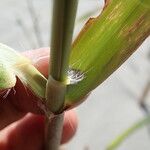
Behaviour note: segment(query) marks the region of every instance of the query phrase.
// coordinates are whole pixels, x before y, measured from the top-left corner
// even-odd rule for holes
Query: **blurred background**
[[[117,71],[95,90],[92,93],[86,102],[85,102],[76,109],[79,119],[79,127],[76,135],[71,142],[64,146],[66,150],[105,150],[107,145],[116,137],[135,122],[149,113],[150,97],[150,38],[148,38],[142,45]],[[21,52],[26,50],[35,49],[41,47],[49,47],[50,36],[49,38],[50,31],[52,8],[52,0],[1,0],[0,9],[0,42],[5,44]],[[103,0],[80,0],[79,4],[74,37],[76,36],[90,16],[95,16],[100,13],[103,6]],[[125,141],[123,143],[117,150],[150,150],[150,133],[146,127],[139,130]]]

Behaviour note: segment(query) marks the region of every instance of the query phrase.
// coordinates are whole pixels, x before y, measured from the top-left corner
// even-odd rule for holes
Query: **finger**
[[[12,124],[3,130],[0,134],[0,149],[3,150],[26,150],[26,149],[31,150],[40,150],[43,148],[44,144],[44,118],[45,117],[36,115],[30,114],[28,114],[22,119]],[[65,115],[63,132],[62,139],[62,143],[66,142],[72,138],[75,133],[77,126],[77,118],[74,112],[72,111],[68,111]]]
[[[0,132],[0,149],[3,150],[40,150],[42,149],[43,137],[43,126],[44,118],[43,118],[40,116],[39,116],[28,114],[22,119],[13,123],[4,129]]]

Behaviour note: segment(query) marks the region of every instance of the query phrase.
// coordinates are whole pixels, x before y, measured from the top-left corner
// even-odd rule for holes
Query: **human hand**
[[[43,111],[38,107],[37,102],[37,97],[18,80],[17,79],[17,83],[15,87],[8,93],[8,91],[1,91],[0,94],[0,150],[43,150],[44,144],[44,122],[45,118],[43,114]],[[26,52],[23,54],[32,60],[35,66],[44,76],[48,76],[48,68],[49,52],[48,48],[43,48],[45,49],[40,49]],[[69,111],[65,113],[63,132],[62,139],[62,143],[66,143],[67,142],[72,138],[76,131],[77,125],[77,119],[76,115],[73,111]]]

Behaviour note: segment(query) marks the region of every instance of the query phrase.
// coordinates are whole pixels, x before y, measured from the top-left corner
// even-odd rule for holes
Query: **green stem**
[[[63,112],[62,114],[61,114],[57,116],[55,116],[50,119],[47,116],[46,120],[46,124],[45,128],[46,133],[45,136],[46,134],[45,140],[46,138],[45,143],[45,149],[48,150],[57,150],[60,144],[61,139],[62,135],[63,124],[64,114]]]
[[[72,41],[73,32],[75,20],[77,8],[78,0],[54,0],[53,17],[52,33],[51,48],[51,53],[49,69],[49,74],[47,86],[46,91],[46,105],[48,110],[48,114],[50,113],[49,112],[54,114],[54,115],[53,119],[47,118],[46,127],[46,150],[58,150],[60,143],[63,124],[63,119],[64,115],[62,114],[64,105],[65,99],[66,91],[67,73],[69,65],[69,60],[70,52]]]
[[[150,116],[148,116],[143,119],[137,122],[125,131],[112,142],[107,148],[107,150],[114,150],[119,147],[122,142],[129,136],[135,132],[137,130],[141,128],[150,123]]]
[[[72,38],[76,13],[78,0],[56,0],[54,1],[53,22],[52,28],[51,53],[49,71],[50,75],[48,79],[47,92],[47,105],[50,111],[54,113],[56,113],[60,111],[62,111],[64,104],[66,89],[67,71],[68,71],[70,51],[72,42]],[[61,95],[56,92],[58,91],[63,94],[61,94]]]

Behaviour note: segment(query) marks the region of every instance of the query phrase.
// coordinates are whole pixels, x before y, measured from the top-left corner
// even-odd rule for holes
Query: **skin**
[[[16,85],[9,93],[6,91],[0,91],[0,150],[35,150],[44,150],[44,123],[45,119],[43,113],[43,112],[40,108],[37,103],[37,97],[18,80]],[[25,52],[24,55],[31,59],[36,68],[45,76],[47,77],[48,73],[49,48],[43,48],[41,49],[35,50]],[[61,143],[65,143],[67,142],[72,138],[76,131],[77,127],[77,117],[74,111],[72,109],[71,111],[67,111],[65,114],[63,130],[62,139]]]

